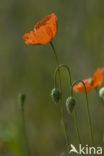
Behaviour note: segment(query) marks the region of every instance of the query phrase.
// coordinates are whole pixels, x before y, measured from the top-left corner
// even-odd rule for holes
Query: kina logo
[[[76,148],[72,143],[70,146],[71,148],[69,152],[69,154],[74,153],[78,154],[79,156],[81,154],[86,155],[86,154],[90,155],[94,154],[98,155],[102,155],[103,152],[102,147],[89,147],[88,145],[84,146],[83,147],[80,143],[79,146],[79,147],[77,150]]]

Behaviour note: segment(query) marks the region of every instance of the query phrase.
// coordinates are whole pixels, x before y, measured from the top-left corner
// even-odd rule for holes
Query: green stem
[[[71,76],[70,69],[67,65],[63,64],[61,64],[56,68],[54,76],[54,86],[56,89],[56,81],[57,73],[60,69],[61,68],[63,67],[66,68],[69,74],[70,83],[71,87],[69,88],[72,88],[72,81]],[[75,124],[77,136],[78,138],[79,144],[81,144],[80,133],[79,132],[78,123],[77,116],[77,112],[75,109],[74,116]],[[73,92],[71,92],[71,96],[73,96]],[[82,154],[81,153],[81,155],[82,155]]]
[[[61,107],[60,110],[61,108],[61,116],[63,124],[64,132],[65,137],[66,141],[67,151],[67,155],[69,152],[69,138],[67,132],[67,130],[64,117],[64,111],[63,100],[63,96],[61,95],[60,103]],[[50,42],[50,44],[54,53],[56,60],[57,66],[59,66],[59,61],[55,50],[54,46],[52,42]],[[61,94],[62,94],[62,89],[61,76],[60,69],[59,72],[59,82]]]
[[[26,96],[25,94],[20,94],[19,97],[19,101],[21,112],[22,126],[23,133],[25,141],[27,153],[28,156],[32,155],[30,153],[28,142],[26,131],[25,121],[24,110],[24,104]]]
[[[59,69],[63,67],[66,68],[69,74],[70,84],[71,87],[69,88],[72,88],[72,81],[71,76],[70,69],[67,65],[63,64],[61,64],[56,68],[54,76],[54,86],[56,89],[56,81],[57,73],[59,70]],[[79,130],[78,125],[77,115],[77,111],[75,110],[74,114],[75,126],[78,139],[80,145],[81,142]],[[73,92],[71,89],[71,95],[73,98]]]
[[[93,135],[92,124],[90,112],[89,105],[87,92],[85,84],[82,80],[77,80],[79,81],[75,81],[72,86],[73,87],[75,85],[79,83],[82,83],[84,87],[85,91],[86,99],[86,103],[88,116],[89,127],[90,131],[91,139],[92,146],[94,143]],[[72,92],[73,92],[73,88],[72,87]]]
[[[77,112],[75,108],[74,113],[74,118],[76,130],[78,140],[79,144],[81,144],[81,140],[79,130],[78,121],[77,116]],[[82,153],[81,155],[83,155]]]
[[[59,60],[55,50],[55,48],[51,40],[50,44],[54,53],[54,54],[56,61],[58,67],[59,65]]]
[[[22,121],[24,134],[26,146],[27,147],[26,151],[27,149],[28,156],[30,156],[30,152],[28,142],[26,131],[25,120],[24,114],[24,110],[20,111],[22,112]]]
[[[74,110],[74,119],[76,127],[76,131],[79,143],[80,144],[81,144],[81,140],[79,131],[78,124],[77,116],[77,112],[78,111]]]
[[[64,64],[60,64],[60,66],[59,64],[55,71],[54,78],[54,88],[56,85],[56,81],[57,71],[61,70],[59,69],[63,67],[66,68],[69,74],[70,84],[72,87],[72,81],[71,77],[70,68],[66,65]]]

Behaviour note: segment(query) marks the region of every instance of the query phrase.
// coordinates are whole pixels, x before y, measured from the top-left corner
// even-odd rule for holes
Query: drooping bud
[[[102,100],[104,101],[104,87],[102,87],[99,91],[99,95]]]
[[[68,97],[66,100],[66,108],[69,113],[71,112],[72,113],[74,109],[76,102],[76,100],[72,97]]]
[[[52,88],[51,95],[51,96],[53,100],[55,103],[59,103],[60,97],[61,97],[61,93],[59,89],[58,88],[54,88],[53,90]]]

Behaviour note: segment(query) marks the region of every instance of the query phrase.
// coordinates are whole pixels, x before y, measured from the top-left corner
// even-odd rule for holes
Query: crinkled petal
[[[52,14],[46,17],[38,23],[35,25],[34,30],[34,31],[29,32],[31,33],[27,33],[22,37],[25,39],[25,43],[29,45],[45,44],[47,44],[56,36],[57,30],[57,18],[55,14]]]
[[[85,84],[86,88],[86,91],[89,92],[96,88],[96,87],[100,87],[102,85],[103,81],[103,72],[99,67],[95,73],[94,72],[94,77],[93,82],[91,78],[83,80]],[[82,83],[80,83],[76,85],[73,87],[74,92],[75,91],[76,92],[80,92],[84,93],[85,91],[84,87]]]
[[[90,78],[88,79],[83,80],[85,84],[86,88],[86,91],[89,92],[92,90],[93,90],[92,79]],[[82,83],[81,82],[79,83],[73,87],[73,90],[76,92],[80,92],[85,93],[85,89]]]
[[[94,80],[93,84],[94,82],[94,87],[100,87],[102,85],[103,81],[103,74],[101,69],[99,67],[96,72],[94,74]]]

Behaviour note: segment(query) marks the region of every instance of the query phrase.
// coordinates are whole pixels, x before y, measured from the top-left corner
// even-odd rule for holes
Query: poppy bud
[[[104,87],[102,87],[99,91],[99,95],[102,100],[104,101]]]
[[[51,95],[51,96],[54,102],[57,103],[59,102],[61,95],[61,93],[59,89],[58,88],[54,88],[53,90],[52,88]]]
[[[66,107],[67,111],[72,113],[76,103],[76,100],[72,97],[68,97],[66,100]]]

